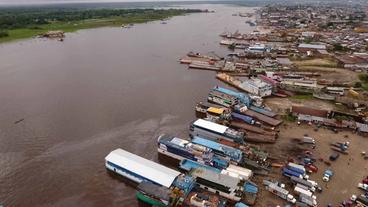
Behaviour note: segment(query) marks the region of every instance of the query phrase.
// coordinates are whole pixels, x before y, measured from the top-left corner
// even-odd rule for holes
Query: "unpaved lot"
[[[288,158],[294,158],[305,150],[311,150],[316,159],[322,158],[326,160],[332,152],[329,143],[339,141],[350,141],[349,155],[342,155],[328,167],[324,162],[318,161],[314,164],[319,168],[318,173],[311,175],[311,179],[317,181],[323,188],[323,193],[316,193],[319,206],[327,206],[328,203],[332,203],[335,206],[343,200],[347,199],[353,194],[360,194],[364,192],[357,188],[357,184],[362,180],[364,176],[368,176],[368,160],[363,159],[360,152],[368,150],[368,139],[348,131],[335,133],[328,129],[322,128],[314,132],[315,127],[306,125],[298,125],[294,123],[286,123],[280,127],[280,137],[277,143],[273,145],[264,145],[263,147],[269,151],[276,158],[275,162],[286,162]],[[285,201],[266,191],[262,186],[257,206],[273,206],[285,204]],[[273,168],[272,173],[266,177],[257,177],[258,183],[261,183],[262,179],[274,179],[286,184],[288,189],[292,192],[292,189],[288,179],[282,176],[280,168]],[[305,134],[314,137],[318,145],[314,150],[310,147],[299,145],[292,141],[293,138],[300,138]],[[329,183],[322,182],[322,174],[327,168],[331,168],[335,174]]]

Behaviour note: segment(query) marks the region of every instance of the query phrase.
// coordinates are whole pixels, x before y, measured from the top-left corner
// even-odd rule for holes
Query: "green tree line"
[[[47,24],[54,22],[62,22],[77,21],[89,19],[97,19],[115,17],[130,17],[141,16],[147,19],[151,18],[156,19],[162,16],[164,18],[168,16],[180,15],[181,14],[193,12],[200,12],[200,10],[196,10],[162,9],[158,10],[154,9],[58,9],[44,8],[38,9],[4,8],[0,10],[0,35],[7,35],[6,30],[14,29],[35,27],[35,26]]]

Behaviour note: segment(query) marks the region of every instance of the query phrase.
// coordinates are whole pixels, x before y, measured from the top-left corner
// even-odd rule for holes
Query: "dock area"
[[[208,94],[200,100],[195,100],[197,104],[193,106],[196,116],[189,124],[188,137],[180,138],[174,136],[160,135],[157,141],[157,150],[159,154],[178,161],[181,173],[163,168],[157,174],[157,181],[152,178],[146,180],[172,190],[171,199],[166,199],[172,202],[166,206],[184,206],[175,201],[181,200],[188,206],[233,206],[237,207],[252,206],[307,206],[311,207],[324,206],[367,207],[368,145],[368,96],[367,90],[368,78],[368,47],[364,48],[357,45],[366,43],[366,39],[344,20],[324,22],[324,13],[332,14],[343,12],[356,17],[355,26],[363,24],[363,20],[355,15],[365,13],[361,10],[352,8],[304,6],[297,7],[276,5],[278,6],[260,8],[255,12],[256,21],[247,19],[246,23],[257,28],[268,28],[269,32],[254,31],[248,34],[225,32],[219,35],[219,47],[229,48],[229,53],[223,57],[208,53],[190,52],[178,61],[192,69],[216,71],[209,74],[223,83],[208,89]],[[188,181],[185,186],[176,184],[175,177],[185,177]],[[155,192],[147,190],[145,198],[157,197]],[[167,183],[163,181],[162,172],[167,171]],[[317,18],[312,18],[308,12],[313,10]],[[351,175],[351,168],[357,175]],[[250,15],[238,15],[245,18]],[[165,193],[167,189],[159,188]]]

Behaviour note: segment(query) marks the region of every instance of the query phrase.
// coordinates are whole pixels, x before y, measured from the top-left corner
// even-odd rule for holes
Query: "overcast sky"
[[[0,4],[25,4],[44,3],[72,3],[77,2],[75,3],[82,2],[129,2],[148,1],[179,1],[177,0],[0,0]]]
[[[145,2],[150,1],[150,2],[159,1],[179,1],[177,0],[0,0],[0,5],[13,4],[35,4],[54,3],[71,3],[90,2],[143,2],[141,1]],[[194,0],[188,0],[191,1],[196,1]],[[189,1],[187,0],[186,0],[184,1]]]

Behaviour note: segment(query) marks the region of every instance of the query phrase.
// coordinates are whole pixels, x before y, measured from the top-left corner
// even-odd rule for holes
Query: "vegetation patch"
[[[368,91],[368,73],[362,73],[358,75],[359,79],[361,82],[361,88],[362,88],[366,91]]]
[[[298,100],[309,100],[314,98],[312,94],[306,94],[302,95],[295,95],[290,97],[291,99]]]
[[[297,61],[292,61],[298,66],[303,66],[301,67],[310,66],[321,67],[334,68],[338,67],[337,62],[331,59],[327,58],[323,59],[313,59]]]
[[[14,40],[32,37],[46,32],[52,30],[61,30],[65,32],[73,32],[77,30],[100,27],[111,26],[120,26],[125,24],[140,23],[157,20],[162,20],[174,16],[186,14],[186,13],[201,12],[200,10],[185,9],[70,9],[72,8],[64,9],[60,8],[56,9],[50,8],[43,8],[39,9],[33,8],[4,8],[0,10],[0,43]]]
[[[293,122],[294,122],[299,118],[295,116],[290,113],[290,114],[283,115],[282,118],[284,121]]]

